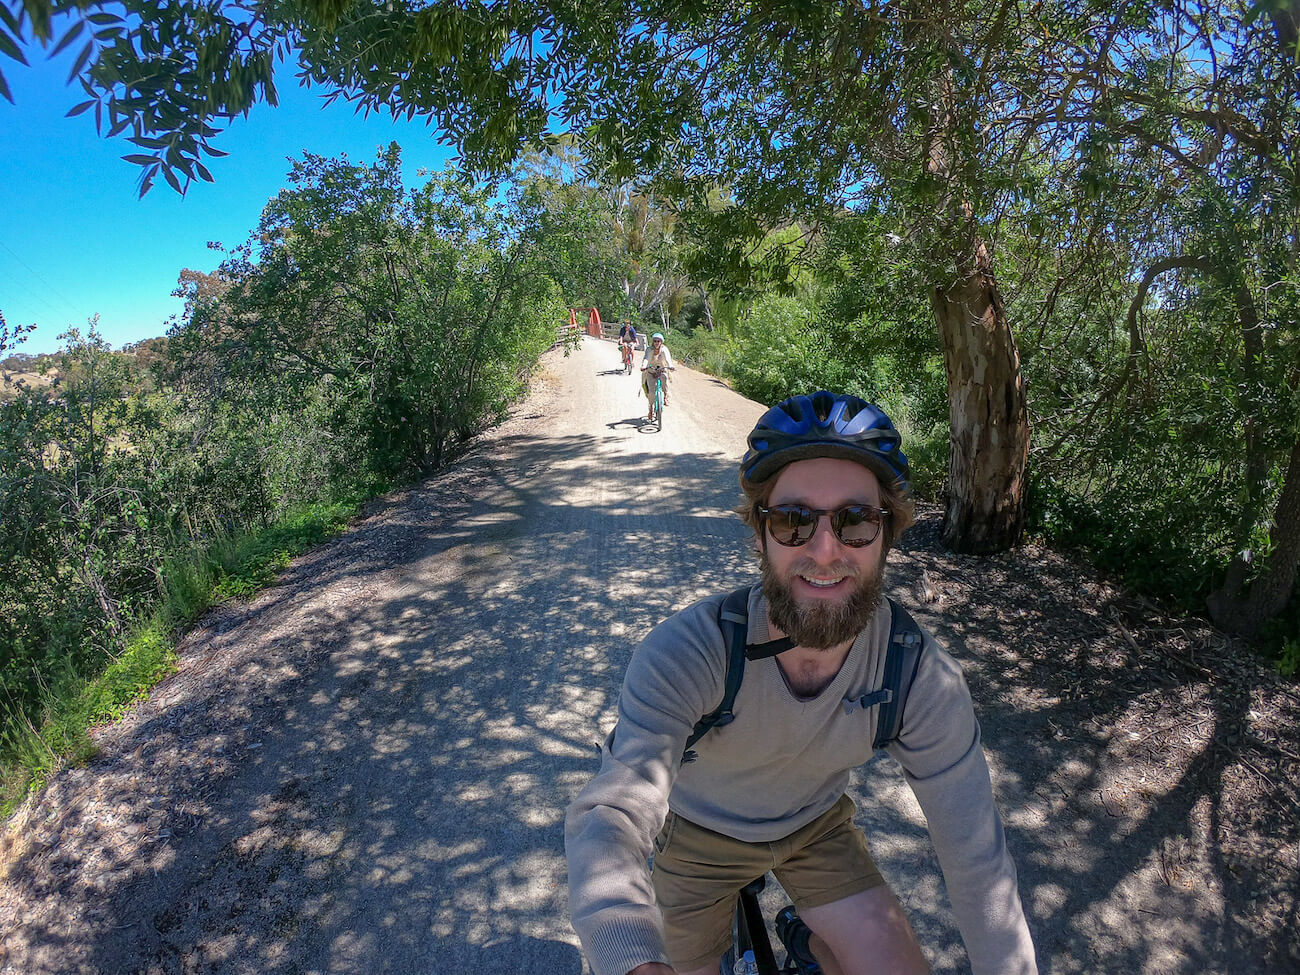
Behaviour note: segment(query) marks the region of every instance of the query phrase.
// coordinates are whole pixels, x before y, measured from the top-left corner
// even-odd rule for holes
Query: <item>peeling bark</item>
[[[973,272],[947,289],[937,288],[931,293],[932,306],[943,341],[950,412],[950,446],[949,477],[943,533],[944,543],[954,551],[972,554],[988,554],[1006,550],[1019,542],[1025,526],[1025,481],[1030,431],[1026,401],[1018,354],[985,246],[977,244]]]

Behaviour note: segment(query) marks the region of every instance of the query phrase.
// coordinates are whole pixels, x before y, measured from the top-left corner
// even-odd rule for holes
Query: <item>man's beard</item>
[[[840,563],[830,568],[833,573],[842,573],[855,583],[850,594],[838,600],[811,600],[801,603],[797,600],[789,583],[780,577],[772,566],[765,551],[760,556],[763,592],[768,602],[768,619],[799,646],[815,649],[829,649],[852,641],[870,622],[879,604],[883,588],[883,564],[865,579],[855,567]],[[797,562],[791,569],[791,577],[802,573],[811,574],[816,567],[811,559]]]

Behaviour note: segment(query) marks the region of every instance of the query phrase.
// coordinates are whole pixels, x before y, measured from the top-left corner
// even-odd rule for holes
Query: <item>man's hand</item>
[[[627,974],[630,975],[676,975],[675,971],[669,966],[661,963],[645,963],[638,966]]]

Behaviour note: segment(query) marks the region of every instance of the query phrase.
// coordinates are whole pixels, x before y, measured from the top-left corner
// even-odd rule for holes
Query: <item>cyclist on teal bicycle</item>
[[[695,727],[722,699],[729,650],[720,623],[721,595],[700,601],[655,628],[632,655],[619,700],[617,725],[602,747],[601,769],[570,805],[566,820],[571,916],[595,975],[715,975],[731,941],[738,891],[768,871],[774,873],[812,934],[811,950],[827,975],[912,975],[929,971],[907,915],[873,862],[847,791],[850,770],[872,758],[892,615],[882,590],[886,555],[912,521],[907,464],[897,431],[883,411],[855,397],[820,392],[787,400],[768,411],[751,433],[741,467],[742,515],[756,536],[762,580],[747,595],[746,669],[726,724],[718,723],[685,749]],[[897,737],[885,744],[923,809],[973,975],[1030,975],[1037,972],[1035,953],[991,785],[978,725],[960,666],[925,632]]]
[[[648,420],[655,420],[654,381],[662,376],[662,389],[664,405],[668,403],[669,385],[669,372],[675,368],[671,354],[666,344],[662,333],[655,332],[645,350],[641,367],[642,377],[642,388],[648,400]]]

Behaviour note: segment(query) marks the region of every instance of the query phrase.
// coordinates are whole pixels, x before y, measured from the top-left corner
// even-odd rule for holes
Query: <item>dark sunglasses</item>
[[[868,505],[852,504],[833,510],[815,509],[796,504],[783,504],[770,507],[758,507],[757,511],[773,539],[783,546],[794,547],[804,545],[814,537],[822,515],[829,516],[832,531],[841,543],[850,547],[864,547],[874,542],[881,530],[883,519],[889,515],[889,510]]]

